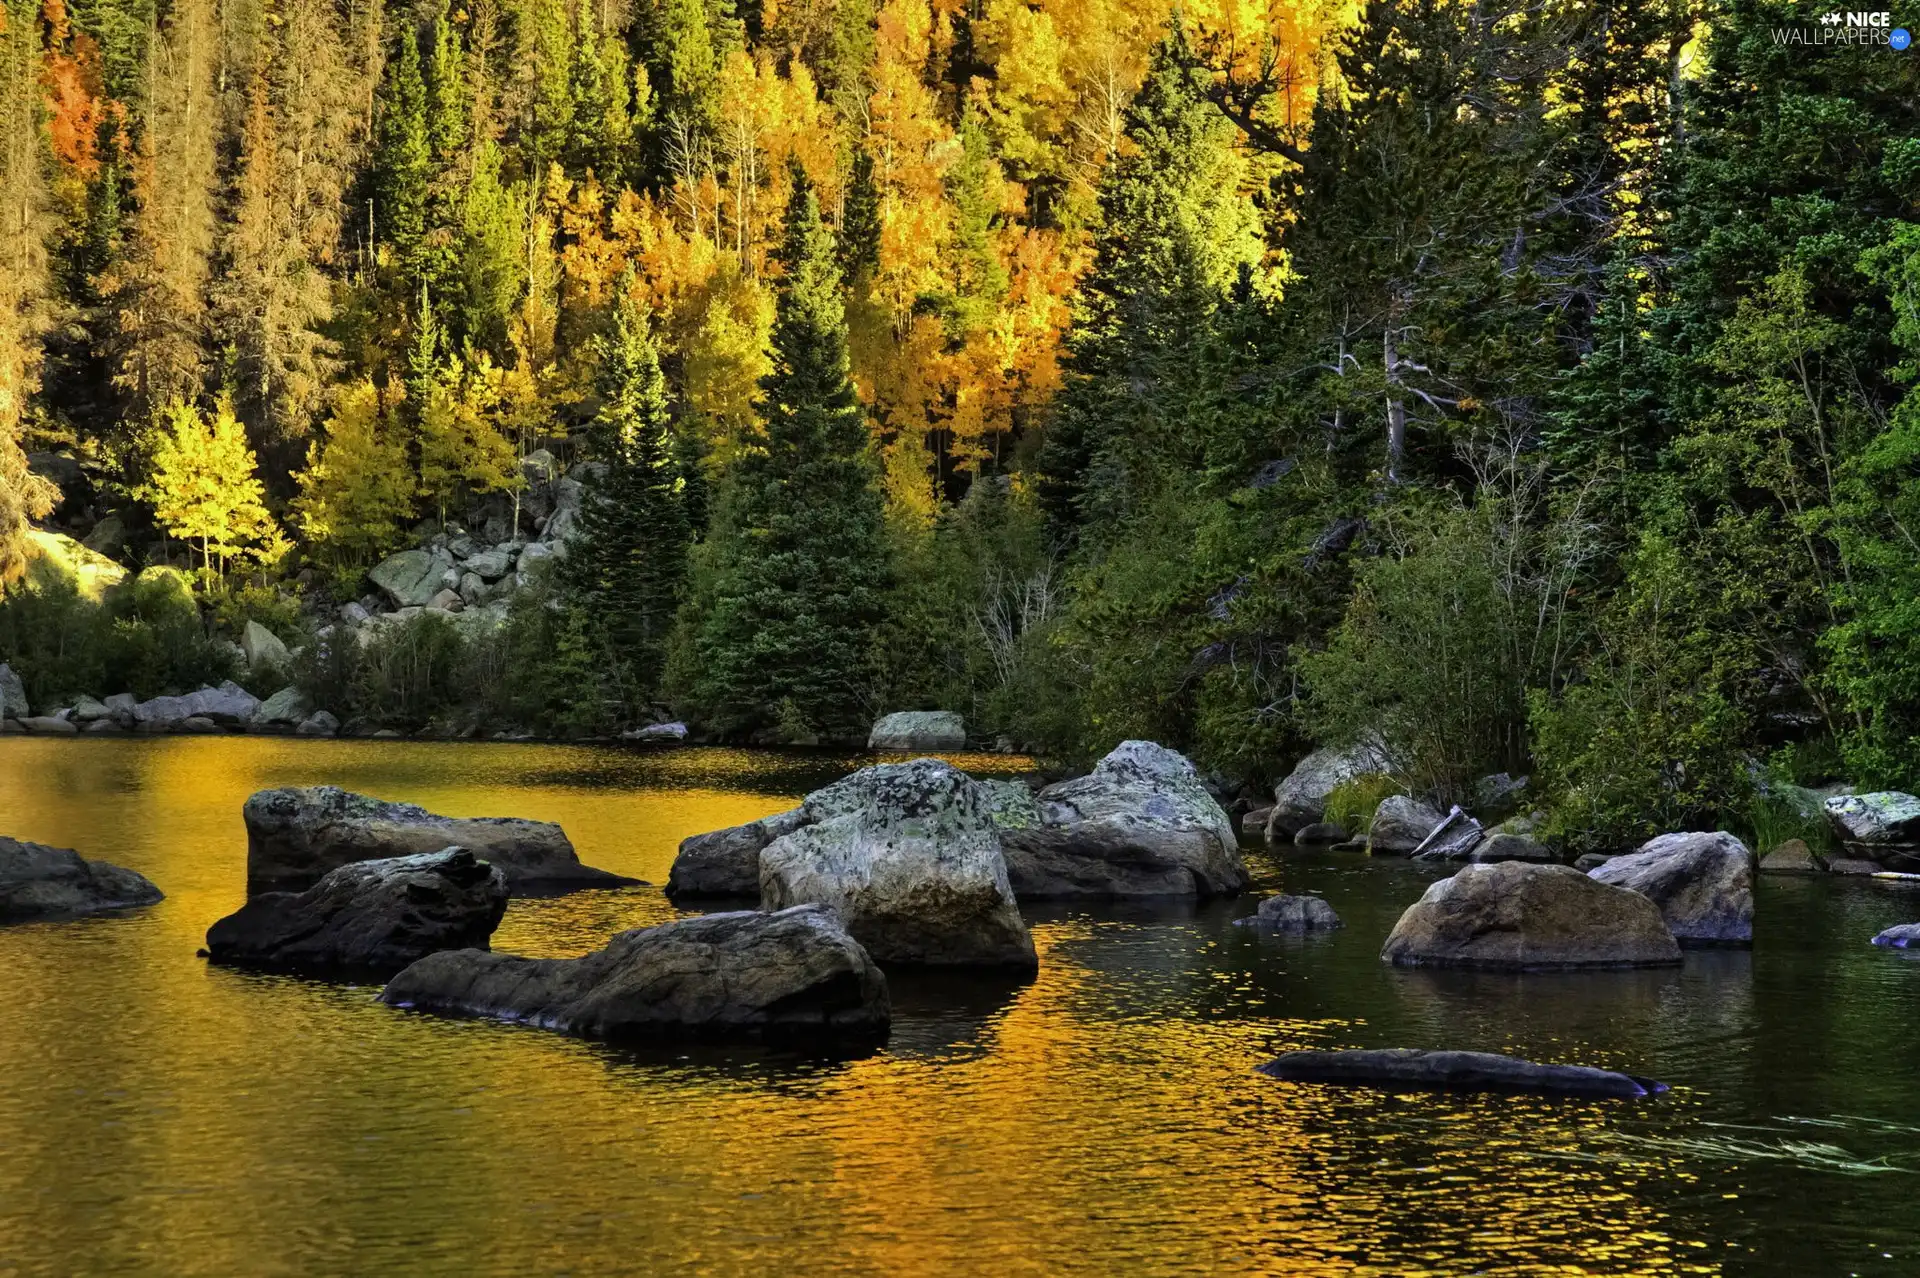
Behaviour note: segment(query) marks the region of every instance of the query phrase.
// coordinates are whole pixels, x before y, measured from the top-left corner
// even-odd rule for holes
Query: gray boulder
[[[1787,840],[1779,844],[1765,854],[1760,861],[1758,868],[1761,873],[1816,874],[1824,871],[1825,865],[1821,858],[1813,852],[1805,841],[1797,838]]]
[[[30,716],[17,720],[28,733],[43,735],[74,735],[80,730],[76,724],[58,716]]]
[[[1641,1077],[1590,1067],[1534,1063],[1510,1056],[1478,1052],[1387,1049],[1338,1051],[1310,1050],[1289,1052],[1259,1067],[1259,1072],[1287,1081],[1372,1087],[1390,1090],[1422,1089],[1538,1093],[1550,1095],[1637,1099],[1667,1091],[1666,1085]]]
[[[1308,754],[1276,788],[1269,838],[1295,834],[1300,828],[1322,821],[1327,796],[1340,784],[1366,774],[1384,771],[1387,765],[1383,752],[1375,742],[1350,747],[1324,747]]]
[[[77,916],[150,905],[163,899],[163,894],[143,875],[102,861],[86,861],[74,851],[0,836],[0,922],[13,922],[52,917]]]
[[[554,554],[564,557],[564,545],[576,525],[584,491],[580,481],[568,475],[558,480],[554,487],[554,509],[542,530],[542,539],[551,546]]]
[[[1038,969],[1032,939],[1018,911],[1003,852],[992,790],[938,759],[867,767],[807,797],[801,809],[806,822],[760,849],[760,889],[764,908],[778,910],[806,903],[832,907],[850,934],[882,962]]]
[[[1872,944],[1883,947],[1907,949],[1912,948],[1920,948],[1920,924],[1909,923],[1890,927],[1877,934],[1872,940]]]
[[[506,875],[463,848],[452,847],[436,852],[352,863],[332,870],[303,892],[271,892],[252,896],[240,910],[217,921],[207,933],[206,946],[212,961],[315,974],[351,975],[383,980],[429,954],[450,949],[485,949],[509,902]]]
[[[312,710],[304,695],[295,687],[289,686],[279,690],[261,704],[255,715],[254,722],[264,724],[297,725],[311,715]]]
[[[758,896],[760,889],[760,853],[769,843],[798,829],[807,819],[802,809],[795,809],[738,826],[683,839],[669,874],[665,892],[671,898],[694,897]]]
[[[482,604],[490,597],[491,589],[488,583],[476,573],[468,572],[461,576],[458,592],[462,600],[469,606]]]
[[[1560,859],[1550,848],[1524,835],[1498,831],[1480,840],[1467,855],[1467,859],[1475,863],[1496,863],[1506,861],[1521,861],[1541,863],[1555,863]]]
[[[336,717],[327,711],[321,710],[302,720],[296,727],[296,735],[330,737],[338,733],[340,725]]]
[[[1400,917],[1381,952],[1383,960],[1397,965],[1536,970],[1604,968],[1668,965],[1681,961],[1678,946],[1654,902],[1639,893],[1607,885],[1566,866],[1513,862],[1466,866],[1452,877],[1436,882]]]
[[[468,559],[464,565],[466,572],[476,575],[485,582],[497,581],[508,573],[512,566],[512,558],[505,549],[493,548],[474,555]]]
[[[368,577],[392,602],[395,608],[424,606],[442,587],[441,577],[452,565],[451,559],[442,551],[415,549],[401,552],[386,559],[369,571]]]
[[[1368,831],[1368,845],[1370,853],[1376,855],[1411,855],[1445,819],[1440,812],[1408,796],[1396,795],[1383,800],[1376,810]]]
[[[1100,761],[1091,774],[1045,788],[1025,814],[1003,811],[999,816],[1009,875],[1016,894],[1023,899],[1099,897],[1234,895],[1249,883],[1230,818],[1201,783],[1189,760],[1152,742],[1128,740]]]
[[[22,681],[7,663],[0,663],[0,718],[23,719],[32,712]]]
[[[685,741],[690,732],[685,722],[676,721],[665,723],[657,723],[621,732],[621,739],[632,742],[647,743],[673,744]]]
[[[413,805],[389,802],[328,786],[264,790],[251,795],[242,809],[248,836],[248,892],[300,890],[341,865],[462,847],[502,869],[513,891],[549,893],[631,884],[634,880],[583,865],[558,824],[512,818],[449,818]]]
[[[70,718],[77,723],[86,724],[113,718],[111,710],[101,702],[89,696],[82,696],[76,700]]]
[[[356,626],[361,625],[369,621],[372,615],[366,607],[358,601],[349,601],[339,606],[337,610],[337,615],[342,622],[350,626]]]
[[[1748,848],[1730,833],[1729,832],[1664,834],[1642,845],[1636,852],[1616,857],[1588,872],[1595,881],[1635,891],[1655,902],[1676,940],[1687,945],[1750,944],[1752,939],[1754,858]]]
[[[1338,929],[1344,925],[1328,902],[1319,897],[1299,895],[1278,895],[1261,901],[1256,915],[1236,920],[1237,925],[1278,932],[1302,932]]]
[[[963,718],[958,714],[950,711],[908,711],[888,714],[872,724],[867,749],[878,751],[955,751],[965,748],[966,740]]]
[[[469,949],[427,955],[390,981],[379,999],[396,1007],[505,1019],[581,1036],[637,1044],[698,1040],[882,1040],[891,1025],[886,980],[867,952],[825,908],[809,906],[772,913],[744,911],[679,919],[651,928],[620,933],[603,949],[575,959],[529,959]]]
[[[240,646],[249,671],[285,670],[291,661],[287,645],[275,634],[257,621],[249,620],[243,629],[240,639]]]
[[[1825,800],[1824,809],[1828,821],[1844,846],[1854,857],[1873,860],[1889,866],[1900,867],[1920,862],[1920,798],[1901,792],[1877,792],[1868,794],[1835,796]]]
[[[1335,822],[1318,821],[1301,828],[1293,836],[1293,842],[1300,846],[1333,844],[1346,842],[1349,837],[1348,831],[1341,825]]]
[[[223,726],[241,726],[253,720],[261,705],[260,700],[232,681],[225,681],[217,688],[203,688],[183,696],[161,696],[137,703],[131,711],[136,724],[158,727],[176,726],[188,719],[199,718]]]
[[[103,702],[114,722],[122,727],[131,727],[138,721],[136,701],[132,693],[119,693],[108,696]]]
[[[556,557],[554,546],[546,542],[535,541],[527,544],[520,553],[514,581],[521,588],[545,579],[551,573],[553,561]]]

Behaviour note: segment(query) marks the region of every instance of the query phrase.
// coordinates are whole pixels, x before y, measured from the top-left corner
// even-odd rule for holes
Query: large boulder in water
[[[1445,819],[1441,813],[1424,803],[1405,795],[1394,795],[1385,799],[1378,805],[1368,829],[1368,851],[1374,855],[1408,855],[1418,849]]]
[[[1362,775],[1385,770],[1384,754],[1375,742],[1348,747],[1323,747],[1308,754],[1275,789],[1275,802],[1269,821],[1269,837],[1292,836],[1301,829],[1322,821],[1327,798],[1337,786]]]
[[[1666,834],[1647,842],[1633,853],[1615,857],[1588,872],[1594,880],[1640,893],[1655,902],[1674,937],[1683,945],[1750,944],[1752,939],[1754,857],[1741,841],[1727,832]]]
[[[1592,1067],[1537,1063],[1509,1056],[1480,1052],[1406,1049],[1334,1051],[1322,1050],[1291,1051],[1257,1068],[1259,1072],[1287,1081],[1371,1087],[1387,1090],[1423,1089],[1536,1093],[1552,1095],[1635,1099],[1667,1091],[1667,1086],[1650,1079]]]
[[[852,936],[880,961],[915,964],[1008,967],[1032,972],[1038,966],[1032,939],[1019,913],[1002,851],[993,790],[940,760],[920,759],[865,768],[807,797],[801,809],[805,824],[766,845],[759,853],[762,906],[776,910],[809,903],[831,906]]]
[[[1100,761],[1091,774],[1045,788],[1037,797],[1037,820],[1003,814],[1001,822],[1008,870],[1016,895],[1027,899],[1237,894],[1249,881],[1230,818],[1201,783],[1190,761],[1152,742],[1128,740]]]
[[[1920,861],[1920,798],[1901,792],[1877,792],[1867,794],[1834,796],[1825,800],[1824,809],[1828,821],[1845,848],[1857,858],[1869,859],[1891,866],[1907,867]]]
[[[341,865],[461,847],[500,868],[515,893],[550,893],[630,884],[635,880],[583,865],[559,825],[516,818],[449,818],[410,804],[389,802],[328,786],[260,791],[249,797],[242,811],[248,835],[248,892],[304,889]]]
[[[380,1000],[399,1007],[506,1019],[593,1038],[640,1044],[688,1040],[879,1039],[890,1027],[890,1006],[884,977],[866,951],[826,908],[808,906],[771,913],[743,911],[691,917],[616,935],[604,949],[575,959],[531,959],[473,950],[442,952],[422,958],[389,982]]]
[[[1510,862],[1467,866],[1453,877],[1433,883],[1419,901],[1404,912],[1383,947],[1381,958],[1396,965],[1535,970],[1632,967],[1678,964],[1681,954],[1657,907],[1646,896],[1597,881],[1568,866]]]
[[[505,875],[464,848],[452,847],[436,852],[354,863],[336,868],[303,892],[270,892],[251,897],[240,910],[217,921],[206,935],[207,950],[212,961],[315,974],[354,975],[383,980],[430,953],[454,949],[485,949],[505,910],[509,894]]]
[[[758,896],[760,889],[760,853],[769,843],[798,829],[808,820],[803,809],[794,809],[741,825],[683,839],[669,874],[665,892],[672,898],[694,897]]]
[[[150,905],[163,899],[163,895],[152,882],[136,872],[101,861],[87,861],[71,850],[0,836],[0,922],[16,922],[42,918],[77,916]]]
[[[964,722],[960,714],[950,711],[909,711],[887,714],[873,724],[868,741],[868,749],[878,751],[955,751],[963,749],[966,743]]]

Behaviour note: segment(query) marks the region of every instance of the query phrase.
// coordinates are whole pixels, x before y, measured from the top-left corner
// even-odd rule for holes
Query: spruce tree
[[[696,640],[696,700],[726,729],[777,723],[790,730],[846,731],[865,721],[888,572],[882,517],[864,416],[851,383],[844,307],[832,236],[821,223],[816,193],[796,164],[778,260],[781,267],[773,339],[773,371],[763,378],[765,433],[737,461],[723,519],[729,533],[717,550],[716,576]]]
[[[428,196],[434,167],[427,95],[416,34],[410,24],[403,24],[383,80],[374,165],[376,234],[391,248],[393,261],[406,285],[425,283],[420,268],[428,227]]]
[[[842,272],[849,285],[870,277],[878,270],[881,229],[879,193],[873,156],[863,145],[855,149],[845,197],[838,238],[838,254]]]
[[[631,268],[619,287],[610,329],[598,339],[600,406],[590,431],[590,445],[601,472],[586,487],[563,565],[563,583],[574,600],[584,606],[635,698],[650,695],[659,682],[668,634],[673,623],[686,570],[690,531],[668,407],[668,393],[644,306],[635,302]]]

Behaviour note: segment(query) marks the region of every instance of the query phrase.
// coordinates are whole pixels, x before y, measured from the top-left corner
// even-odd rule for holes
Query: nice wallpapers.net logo
[[[1820,16],[1814,27],[1775,28],[1772,33],[1776,45],[1886,47],[1896,51],[1906,51],[1913,41],[1908,28],[1893,25],[1892,13],[1883,11],[1830,11]]]

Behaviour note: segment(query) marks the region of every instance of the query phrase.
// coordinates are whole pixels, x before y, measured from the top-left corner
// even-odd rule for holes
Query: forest
[[[1568,847],[1620,847],[1662,830],[1767,821],[1768,781],[1920,784],[1920,82],[1911,53],[1782,40],[1822,11],[1754,0],[814,0],[5,0],[0,69],[0,646],[39,703],[78,692],[171,691],[231,672],[224,638],[256,619],[293,645],[303,687],[367,723],[488,725],[589,736],[675,714],[716,740],[844,740],[890,709],[959,709],[978,738],[1073,762],[1137,736],[1173,744],[1221,776],[1265,784],[1313,744],[1377,740],[1401,785],[1446,801],[1492,772],[1527,773]],[[482,627],[429,607],[352,644],[334,619],[386,555],[495,524],[526,540],[521,494],[545,464],[578,482],[579,512],[548,571],[511,574]],[[97,598],[32,562],[34,524],[67,530],[140,573]],[[50,482],[49,457],[81,476],[84,500]]]

